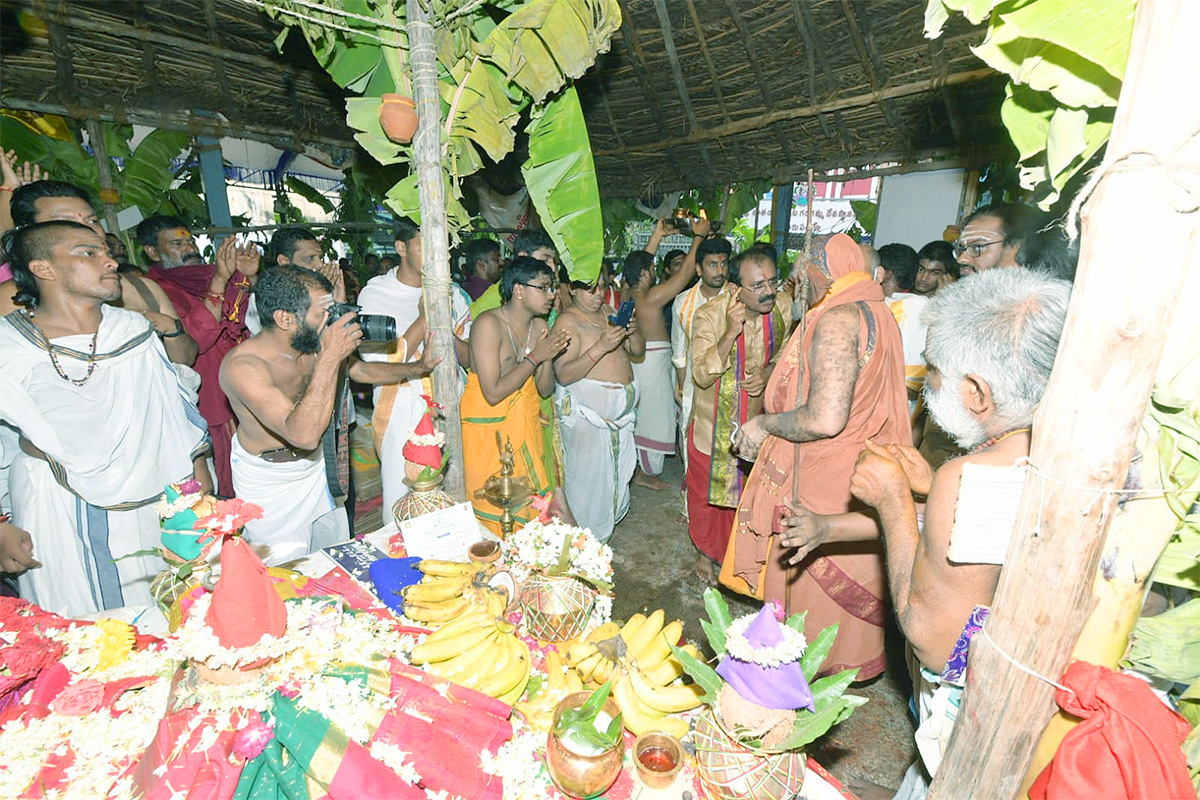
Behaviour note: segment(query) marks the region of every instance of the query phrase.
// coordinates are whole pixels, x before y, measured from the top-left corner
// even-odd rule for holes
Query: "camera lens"
[[[378,342],[393,341],[397,335],[396,320],[389,316],[380,315],[358,314],[357,321],[362,330],[364,340]]]

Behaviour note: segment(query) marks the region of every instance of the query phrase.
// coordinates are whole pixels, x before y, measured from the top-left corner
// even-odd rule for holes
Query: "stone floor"
[[[695,553],[680,515],[680,494],[676,491],[654,491],[633,485],[630,512],[616,530],[610,543],[614,549],[615,585],[614,619],[625,619],[635,612],[664,608],[667,618],[684,620],[686,637],[702,644],[704,638],[698,621],[703,614],[702,594],[706,584],[694,574]],[[865,779],[890,788],[897,787],[908,764],[916,758],[912,726],[906,704],[910,689],[903,658],[897,658],[881,677],[851,689],[870,700],[809,750],[811,754],[843,783]],[[366,532],[379,528],[381,515],[378,463],[374,456],[368,425],[360,425],[354,432],[354,472],[358,493],[356,530]],[[675,486],[682,482],[682,466],[678,458],[669,458],[663,477]],[[734,615],[754,610],[757,604],[742,597],[725,593]],[[897,630],[892,629],[888,652],[902,654],[904,648]]]

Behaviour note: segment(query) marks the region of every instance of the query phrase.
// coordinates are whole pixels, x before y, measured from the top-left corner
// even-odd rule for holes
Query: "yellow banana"
[[[647,677],[652,683],[662,686],[669,684],[681,676],[684,672],[682,664],[672,653],[656,665],[648,669],[642,668]],[[703,660],[694,644],[687,644],[680,649],[696,658]]]
[[[586,642],[598,642],[612,637],[618,634],[620,627],[615,621],[609,621],[599,626],[586,637]]]
[[[513,704],[514,710],[520,713],[527,723],[534,729],[544,733],[549,731],[552,724],[555,707],[554,705],[546,706],[536,702],[517,702]]]
[[[496,645],[496,640],[500,634],[493,629],[485,638],[467,650],[448,660],[426,664],[424,668],[435,675],[462,683],[464,676],[479,668],[479,663],[491,663],[492,652]]]
[[[468,601],[461,596],[453,600],[442,603],[404,603],[404,615],[414,621],[427,622],[447,622],[453,620],[468,609]]]
[[[628,652],[628,646],[630,641],[637,631],[646,621],[646,616],[640,613],[636,613],[629,618],[623,626],[619,629],[618,634],[626,644]]]
[[[450,638],[469,629],[481,626],[494,624],[495,620],[479,610],[469,610],[439,627],[427,637],[426,641]]]
[[[566,692],[570,694],[583,691],[583,681],[575,670],[568,670],[565,676],[566,682]]]
[[[566,669],[563,663],[562,658],[556,648],[550,648],[546,654],[545,668],[547,675],[547,688],[555,693],[560,695],[566,691]]]
[[[495,625],[480,625],[464,630],[456,635],[435,639],[431,637],[414,647],[410,655],[410,660],[414,663],[419,664],[449,660],[471,648],[495,632]]]
[[[514,636],[502,635],[497,637],[495,645],[490,652],[491,658],[477,665],[475,670],[464,678],[463,684],[494,697],[510,689],[517,676],[513,671],[519,674],[520,666],[517,662],[516,651],[510,644],[516,640]]]
[[[506,595],[502,593],[492,590],[486,590],[485,601],[486,609],[488,613],[498,617],[503,616],[507,606]]]
[[[658,609],[647,616],[646,620],[626,641],[626,655],[631,657],[640,652],[649,644],[654,637],[660,635],[666,614],[662,609]]]
[[[598,649],[594,643],[582,642],[575,642],[567,648],[565,661],[568,666],[578,668],[581,662],[587,658],[598,653]]]
[[[629,672],[630,685],[639,701],[650,710],[666,714],[672,714],[690,710],[699,706],[703,690],[694,684],[662,687],[653,685],[640,670],[634,669]]]
[[[663,627],[661,632],[650,640],[641,650],[634,653],[633,657],[638,666],[644,669],[652,667],[662,662],[671,653],[669,645],[678,643],[683,630],[683,622],[676,620]]]
[[[420,582],[406,587],[400,592],[406,601],[421,602],[436,602],[449,600],[464,594],[465,590],[470,586],[471,579],[469,575],[450,578],[427,578]]]
[[[581,679],[586,682],[592,679],[592,674],[596,668],[604,658],[600,652],[596,651],[580,662],[576,665],[576,669]]]
[[[493,679],[481,684],[480,690],[508,704],[512,704],[519,700],[526,689],[531,671],[531,662],[527,645],[514,637],[509,637],[506,643],[510,653],[510,660],[505,670],[493,676]]]
[[[603,656],[601,660],[593,671],[591,676],[591,680],[598,684],[602,684],[608,681],[612,675],[616,666],[613,661]]]
[[[613,696],[621,711],[624,726],[636,736],[653,731],[661,731],[680,738],[687,734],[689,727],[688,723],[679,717],[670,717],[648,713],[638,702],[627,675],[613,684]]]
[[[418,569],[426,575],[448,577],[467,575],[473,575],[486,569],[486,565],[474,562],[458,562],[441,560],[425,559],[417,563]]]

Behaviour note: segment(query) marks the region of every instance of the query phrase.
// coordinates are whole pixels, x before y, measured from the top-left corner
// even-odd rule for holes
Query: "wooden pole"
[[[114,188],[111,171],[112,165],[97,120],[89,118],[86,123],[89,138],[96,164],[98,181],[101,189],[110,190]],[[120,232],[116,207],[102,198],[103,215],[107,232],[119,236]]]
[[[1017,668],[1009,658],[1034,672],[1059,682],[1083,624],[1095,603],[1093,587],[1101,549],[1122,488],[1170,325],[1188,270],[1200,267],[1200,199],[1193,184],[1181,180],[1200,171],[1200,104],[1179,103],[1175,88],[1180,75],[1195,74],[1200,64],[1194,43],[1200,35],[1200,5],[1190,0],[1142,0],[1137,7],[1131,52],[1106,157],[1082,214],[1083,236],[1079,270],[1054,371],[1035,418],[1031,457],[1034,468],[1026,481],[1014,533],[985,632],[974,639],[970,652],[968,685],[947,752],[931,787],[930,800],[954,800],[965,797],[1014,798],[1040,735],[1054,709],[1052,685]],[[1138,265],[1146,265],[1146,277],[1133,278]],[[1130,230],[1153,233],[1148,236],[1128,236]]]
[[[428,324],[433,334],[432,347],[441,360],[432,375],[434,399],[443,405],[442,429],[445,437],[445,452],[448,462],[443,488],[459,501],[466,500],[462,454],[458,366],[455,353],[451,304],[451,283],[447,219],[445,209],[445,178],[440,156],[441,113],[433,29],[429,22],[430,12],[417,0],[407,0],[407,27],[414,99],[419,121],[413,144],[414,165],[417,170],[423,247],[422,281]]]

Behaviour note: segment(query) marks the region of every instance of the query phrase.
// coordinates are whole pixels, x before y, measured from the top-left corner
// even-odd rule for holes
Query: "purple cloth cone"
[[[814,709],[812,693],[798,660],[774,667],[768,667],[752,662],[742,661],[726,653],[715,671],[743,698],[766,708],[779,709]],[[784,642],[784,634],[769,607],[765,605],[746,630],[745,637],[749,643],[756,647],[772,647]]]

